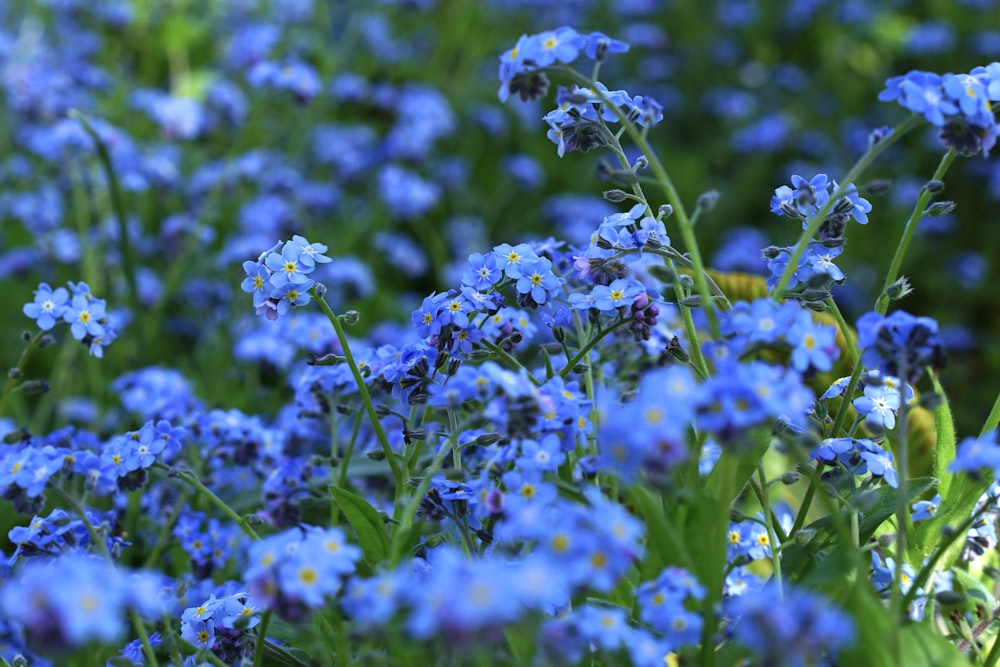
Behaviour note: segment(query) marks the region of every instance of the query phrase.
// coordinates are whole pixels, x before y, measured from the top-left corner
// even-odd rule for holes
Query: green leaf
[[[934,420],[937,437],[935,448],[934,473],[938,480],[938,491],[944,499],[951,487],[953,475],[948,471],[948,467],[955,458],[956,438],[953,418],[947,398],[935,373],[931,372],[929,374],[933,384],[935,393],[942,398],[941,402],[934,411]]]
[[[390,549],[389,537],[385,529],[383,519],[377,510],[361,497],[339,487],[330,487],[330,492],[354,530],[357,535],[359,545],[364,553],[365,559],[370,565],[374,566],[384,561]]]
[[[838,651],[838,665],[864,665],[868,667],[898,667],[890,655],[889,641],[893,636],[893,626],[883,603],[877,596],[866,578],[856,578],[847,595],[844,608],[851,613],[855,626],[855,641],[850,645]]]
[[[830,516],[825,516],[810,524],[807,528],[816,532],[806,545],[793,544],[785,549],[782,559],[782,568],[783,574],[793,580],[798,580],[811,571],[818,561],[819,553],[835,544],[837,536],[835,523]],[[874,535],[879,526],[895,514],[897,503],[897,490],[887,486],[883,486],[869,493],[869,500],[861,509],[861,515],[859,523],[859,543],[863,544]],[[928,477],[910,480],[908,496],[911,502],[933,486],[935,479]],[[842,522],[850,523],[850,512],[845,511],[840,513]]]
[[[936,632],[929,624],[913,622],[904,625],[900,631],[901,637],[902,659],[900,664],[910,667],[952,667],[956,665],[969,664],[967,658],[949,641]]]
[[[649,574],[657,574],[662,567],[669,564],[677,564],[690,570],[692,566],[691,558],[675,527],[666,515],[661,497],[653,490],[640,484],[635,484],[628,488],[625,495],[629,503],[636,508],[644,521],[647,531],[646,555],[644,561],[649,567]]]

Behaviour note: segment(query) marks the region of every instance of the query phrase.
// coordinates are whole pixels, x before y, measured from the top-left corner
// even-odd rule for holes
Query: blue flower
[[[22,311],[25,315],[35,320],[41,330],[48,331],[54,327],[57,320],[61,318],[67,307],[66,303],[69,298],[69,293],[64,287],[58,287],[53,291],[49,285],[43,281],[35,292],[34,302],[23,305]]]
[[[88,335],[96,337],[102,336],[105,330],[101,322],[106,319],[105,304],[104,300],[90,299],[84,294],[89,294],[89,289],[81,282],[81,289],[85,289],[86,293],[77,293],[63,312],[63,320],[71,324],[71,333],[75,339],[82,340]]]
[[[915,383],[926,367],[939,368],[944,365],[943,347],[936,320],[926,317],[917,317],[900,310],[886,317],[874,312],[865,313],[857,322],[858,344],[862,351],[862,361],[868,368],[877,368],[885,375],[895,376],[908,383]]]
[[[468,257],[469,269],[462,274],[462,284],[473,288],[478,291],[486,291],[499,282],[502,277],[502,269],[498,266],[496,254],[492,253],[485,254],[474,253]]]

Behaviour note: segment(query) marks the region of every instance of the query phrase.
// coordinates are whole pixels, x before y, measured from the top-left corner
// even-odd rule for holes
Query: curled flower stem
[[[369,416],[374,432],[390,466],[395,485],[395,501],[394,506],[398,508],[401,495],[403,491],[402,469],[389,442],[377,413],[366,384],[352,353],[343,326],[338,317],[332,310],[324,298],[318,294],[314,285],[309,291],[310,295],[330,321],[333,326],[345,358],[350,368],[366,411]]]
[[[780,301],[792,277],[798,268],[799,262],[807,247],[822,223],[848,189],[877,158],[885,150],[899,139],[904,134],[922,122],[921,116],[914,114],[898,125],[895,130],[881,141],[869,147],[852,167],[824,205],[810,221],[794,248],[787,265],[772,294],[773,300]]]

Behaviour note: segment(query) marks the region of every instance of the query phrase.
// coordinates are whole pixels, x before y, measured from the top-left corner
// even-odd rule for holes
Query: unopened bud
[[[617,189],[612,189],[603,192],[603,198],[612,203],[618,203],[624,201],[628,195],[623,190]]]
[[[790,471],[783,474],[780,479],[783,484],[788,485],[792,485],[798,482],[800,478],[800,476],[794,472]]]
[[[648,168],[649,164],[648,159],[644,155],[640,155],[635,161],[633,165],[633,171],[639,171]]]
[[[20,368],[16,367],[11,367],[8,372],[8,378],[14,380],[18,380],[22,378],[23,374]]]
[[[938,194],[944,191],[945,187],[945,183],[940,180],[935,179],[929,181],[923,186],[926,191],[930,194]]]
[[[55,337],[50,334],[44,334],[39,340],[38,345],[39,349],[44,349],[50,347],[56,343]]]
[[[371,460],[376,461],[380,461],[385,460],[386,456],[385,452],[380,449],[376,449],[370,451],[366,453],[366,457]]]
[[[696,201],[696,207],[701,210],[707,212],[714,209],[720,197],[720,195],[718,191],[714,189],[701,194]]]
[[[20,385],[20,390],[26,395],[35,395],[44,394],[49,391],[49,386],[47,380],[29,380]]]
[[[894,282],[886,289],[885,294],[890,300],[899,300],[914,292],[911,284],[906,276],[902,276]]]
[[[327,292],[327,288],[324,284],[320,283],[315,283],[311,289],[315,294],[316,298],[322,299]]]
[[[671,204],[664,204],[659,207],[658,212],[657,219],[661,221],[667,219],[672,215],[674,210]]]
[[[955,202],[948,200],[944,201],[936,202],[927,207],[924,212],[927,215],[933,217],[940,217],[950,213],[956,208]]]
[[[668,344],[667,347],[667,351],[673,358],[682,363],[687,363],[690,361],[690,357],[681,345],[677,336],[674,336]]]
[[[360,313],[356,310],[349,310],[339,317],[347,326],[353,326],[357,324],[360,319]]]
[[[875,196],[884,194],[890,191],[893,185],[891,180],[887,179],[876,179],[865,184],[864,189],[866,194]]]
[[[30,331],[24,330],[26,331],[22,331],[21,337],[24,342],[30,342],[30,341],[32,337],[32,332]]]
[[[877,539],[877,543],[880,548],[887,548],[893,545],[896,541],[896,533],[884,533],[886,534],[879,535]]]

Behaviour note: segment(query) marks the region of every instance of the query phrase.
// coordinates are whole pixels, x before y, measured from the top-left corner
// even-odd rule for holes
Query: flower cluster
[[[886,81],[886,88],[879,95],[880,100],[897,102],[906,109],[921,115],[934,126],[940,128],[940,137],[943,143],[963,155],[971,156],[981,152],[986,156],[996,143],[1000,128],[990,103],[1000,101],[1000,62],[994,62],[987,66],[975,68],[967,74],[948,73],[941,75],[932,72],[913,70],[905,75],[893,77]]]
[[[117,331],[109,322],[105,300],[94,297],[86,283],[75,283],[70,281],[67,288],[59,287],[53,290],[47,282],[40,283],[32,302],[24,304],[22,311],[25,315],[35,320],[41,331],[48,331],[54,328],[60,321],[69,325],[73,337],[89,348],[90,354],[99,358],[103,357],[103,349],[117,338]]]
[[[506,101],[511,94],[519,95],[522,100],[538,99],[546,93],[549,82],[541,70],[557,63],[569,64],[577,58],[581,50],[591,59],[601,63],[607,54],[626,52],[629,48],[627,44],[598,32],[582,35],[572,28],[564,27],[532,35],[522,35],[514,47],[505,52],[500,58],[499,76],[501,83],[498,94],[501,101]]]
[[[857,321],[858,345],[862,352],[862,360],[867,367],[879,369],[884,375],[899,377],[907,382],[913,383],[921,377],[926,368],[939,369],[945,364],[943,344],[936,321],[931,318],[914,316],[900,309],[886,317],[871,311]]]
[[[56,558],[34,559],[26,563],[13,578],[5,582],[0,592],[0,605],[4,618],[15,621],[25,628],[33,645],[44,646],[49,652],[65,651],[94,642],[116,642],[124,635],[127,625],[127,611],[137,611],[145,617],[155,618],[163,609],[158,595],[159,578],[153,575],[128,573],[97,557],[79,554],[70,554]]]
[[[355,571],[355,564],[361,557],[360,548],[348,543],[340,528],[321,529],[312,525],[302,528],[294,528],[270,536],[250,545],[247,556],[249,564],[244,577],[251,595],[262,607],[274,610],[284,617],[294,620],[301,618],[311,609],[321,608],[341,590],[344,579]]]
[[[287,313],[292,306],[305,306],[311,299],[309,291],[316,283],[308,276],[315,270],[317,263],[327,263],[333,260],[325,255],[327,245],[309,242],[303,236],[295,235],[291,241],[277,244],[260,255],[256,261],[245,261],[242,266],[247,275],[241,285],[242,291],[253,294],[253,304],[258,315],[264,315],[272,321]]]
[[[851,643],[855,632],[854,623],[848,615],[832,606],[829,601],[814,593],[785,585],[783,593],[776,585],[769,585],[755,593],[730,599],[726,609],[734,621],[733,634],[736,640],[752,649],[759,659],[758,664],[786,665],[792,667],[816,664],[836,664],[835,653],[837,648]],[[817,663],[824,656],[828,662]]]
[[[868,224],[867,214],[873,209],[870,202],[860,196],[854,184],[849,184],[840,198],[831,204],[830,199],[839,188],[837,182],[829,179],[826,174],[818,174],[808,181],[799,175],[792,175],[792,186],[783,185],[775,189],[769,206],[772,213],[800,220],[804,230],[813,224],[821,211],[826,212],[816,228],[816,236],[811,239],[788,285],[789,289],[802,285],[800,290],[811,296],[810,300],[822,300],[833,283],[843,283],[845,276],[833,261],[843,252],[847,223],[852,219],[861,224]],[[772,291],[787,268],[794,248],[784,247],[768,247],[763,252],[770,274],[767,287]]]
[[[218,598],[212,595],[199,606],[186,608],[181,616],[180,636],[198,648],[209,650],[216,656],[230,665],[242,658],[251,659],[256,639],[250,631],[259,624],[260,618],[255,605],[243,591]]]

